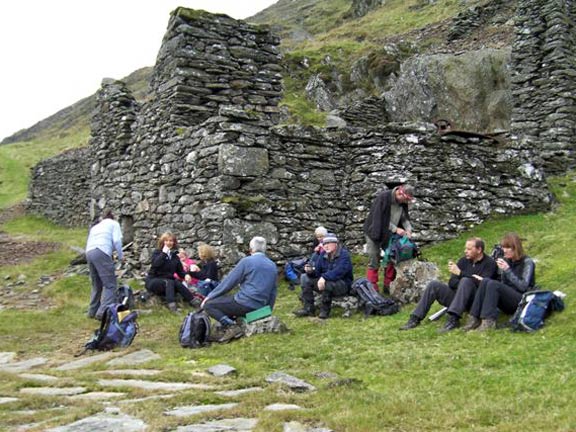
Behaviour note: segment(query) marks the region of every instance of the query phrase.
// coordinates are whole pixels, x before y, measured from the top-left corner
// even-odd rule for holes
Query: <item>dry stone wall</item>
[[[547,172],[558,173],[576,165],[576,77],[576,5],[573,1],[561,0],[519,0],[516,21],[516,36],[512,53],[513,70],[512,87],[514,106],[512,114],[512,130],[540,150]]]
[[[432,124],[375,123],[369,128],[324,129],[277,125],[281,80],[277,39],[264,28],[256,28],[227,17],[180,9],[173,12],[152,78],[150,96],[140,107],[122,82],[104,79],[93,121],[90,147],[43,163],[36,168],[31,194],[32,209],[49,217],[83,225],[103,207],[112,207],[121,220],[126,238],[134,241],[134,250],[142,263],[146,263],[157,236],[167,229],[176,233],[181,243],[191,247],[205,241],[217,247],[229,265],[244,254],[251,236],[262,235],[269,239],[271,256],[277,261],[306,252],[314,228],[321,224],[336,232],[351,249],[360,250],[363,244],[362,225],[374,194],[383,187],[409,181],[417,185],[417,200],[411,212],[419,241],[428,242],[450,238],[496,214],[514,214],[548,209],[551,200],[540,168],[543,162],[530,140],[495,139],[477,134],[454,132],[439,135]],[[69,186],[67,193],[75,208],[58,210],[34,190],[48,190],[59,177],[58,168],[66,158],[85,174],[86,183]],[[84,206],[84,219],[74,219]]]
[[[90,149],[84,148],[77,150],[67,151],[55,157],[42,161],[35,166],[32,171],[27,203],[27,210],[35,214],[39,214],[58,224],[70,226],[85,226],[90,223],[89,206],[91,196],[90,191],[89,167]]]

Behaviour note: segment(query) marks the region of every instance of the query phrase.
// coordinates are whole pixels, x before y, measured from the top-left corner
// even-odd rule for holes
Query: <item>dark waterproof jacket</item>
[[[200,271],[196,272],[188,272],[194,278],[201,280],[209,279],[213,281],[218,281],[218,264],[214,259],[209,261],[202,261],[199,263]]]
[[[328,281],[344,280],[350,288],[353,280],[353,269],[349,251],[341,246],[340,245],[331,258],[327,252],[322,252],[315,263],[316,267],[312,276],[317,278],[322,277]]]
[[[170,257],[159,249],[155,249],[152,255],[150,270],[148,272],[148,278],[174,279],[174,272],[183,279],[186,275],[176,249],[170,252]]]
[[[461,279],[464,278],[472,278],[478,287],[480,281],[472,277],[474,274],[478,275],[484,278],[493,279],[497,278],[497,267],[493,258],[484,254],[484,256],[479,262],[474,262],[463,257],[458,260],[457,265],[461,271],[460,275],[451,274],[448,285],[451,289],[456,290]]]
[[[502,283],[512,287],[518,292],[523,293],[532,289],[535,284],[535,263],[530,257],[524,256],[523,258],[517,261],[513,261],[506,259],[510,267],[508,271],[502,272],[501,279]]]
[[[376,243],[387,245],[392,234],[389,229],[390,221],[393,190],[386,190],[379,192],[372,202],[370,210],[364,224],[364,234]],[[406,219],[409,219],[408,206],[407,204],[401,204],[404,214],[405,212]]]

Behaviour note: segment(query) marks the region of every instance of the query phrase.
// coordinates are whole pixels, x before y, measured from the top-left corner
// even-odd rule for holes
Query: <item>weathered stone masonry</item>
[[[512,86],[514,106],[512,116],[512,130],[538,148],[545,163],[546,172],[559,173],[576,166],[576,2],[568,0],[519,0],[516,21],[516,36],[512,53],[513,72],[512,77]]]
[[[99,107],[94,115],[90,148],[90,182],[92,214],[107,205],[114,208],[135,243],[135,251],[145,263],[155,236],[167,229],[175,231],[185,246],[204,240],[218,247],[229,263],[233,263],[245,250],[252,235],[263,235],[269,239],[272,256],[278,261],[306,250],[314,227],[321,223],[336,231],[350,247],[360,248],[363,243],[362,226],[373,194],[384,185],[408,180],[418,185],[418,199],[411,213],[422,242],[449,238],[492,215],[538,211],[548,207],[550,200],[539,166],[543,163],[529,140],[502,142],[480,136],[457,134],[438,135],[431,124],[381,124],[368,129],[325,130],[295,126],[275,126],[281,92],[278,40],[265,29],[255,28],[229,18],[180,9],[172,15],[156,65],[147,102],[139,108],[121,81],[105,80],[97,98]],[[53,204],[35,192],[49,182],[49,161],[43,163],[43,180],[35,180],[30,190],[34,210],[54,219]],[[78,215],[86,196],[86,187],[69,192]],[[83,221],[59,215],[59,222],[84,225],[91,218],[86,208]]]

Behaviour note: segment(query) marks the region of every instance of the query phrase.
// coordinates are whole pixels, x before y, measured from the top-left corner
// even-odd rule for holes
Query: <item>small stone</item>
[[[275,403],[277,404],[272,404],[265,407],[264,410],[267,411],[275,411],[294,410],[299,410],[303,409],[299,406],[294,404],[289,404]]]
[[[266,381],[270,383],[280,383],[287,386],[291,389],[295,391],[315,391],[316,389],[314,386],[302,380],[290,375],[283,372],[275,372],[267,377]]]
[[[178,391],[190,389],[207,390],[213,390],[214,386],[203,384],[184,383],[166,382],[160,382],[137,380],[132,380],[114,379],[110,380],[102,379],[97,382],[101,386],[124,387],[128,387],[139,388],[147,390],[155,390]]]
[[[235,368],[228,365],[222,364],[220,365],[216,365],[209,368],[208,371],[211,374],[217,377],[220,377],[233,374],[237,372]]]
[[[17,376],[24,379],[35,380],[45,382],[53,382],[58,380],[58,378],[50,375],[40,374],[36,374],[24,373]]]
[[[133,352],[124,356],[116,358],[107,362],[107,365],[112,366],[126,365],[130,365],[144,363],[149,361],[161,359],[161,356],[155,353],[150,350],[145,349],[139,351]]]
[[[251,388],[247,388],[235,390],[232,390],[218,391],[214,393],[218,395],[225,397],[235,397],[240,396],[244,394],[261,391],[264,390],[260,387],[249,387]]]
[[[20,400],[19,399],[14,397],[0,397],[0,404],[4,404],[16,401]]]
[[[232,409],[238,405],[237,403],[229,403],[225,404],[216,404],[198,405],[184,406],[180,407],[164,412],[165,415],[180,417],[190,416],[196,414],[216,411]]]
[[[61,388],[53,387],[31,387],[29,388],[24,388],[20,389],[20,393],[27,394],[46,396],[68,396],[83,393],[87,390],[83,387],[65,387]]]
[[[235,432],[251,432],[256,426],[259,420],[251,418],[232,418],[230,419],[226,419],[218,420],[178,427],[175,431],[180,432],[222,432],[226,431]]]

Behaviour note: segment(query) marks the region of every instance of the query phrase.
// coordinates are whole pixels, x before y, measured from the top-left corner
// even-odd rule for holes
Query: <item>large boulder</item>
[[[510,49],[485,49],[457,55],[444,54],[425,56],[416,56],[402,64],[398,78],[391,83],[391,89],[383,94],[386,101],[387,110],[392,121],[420,121],[433,122],[438,119],[450,119],[454,128],[480,132],[491,132],[509,129],[512,106],[510,75]]]
[[[419,301],[424,290],[430,281],[438,278],[439,274],[438,268],[432,263],[415,259],[402,262],[396,266],[397,276],[390,286],[390,294],[399,301],[404,304],[415,303]]]

